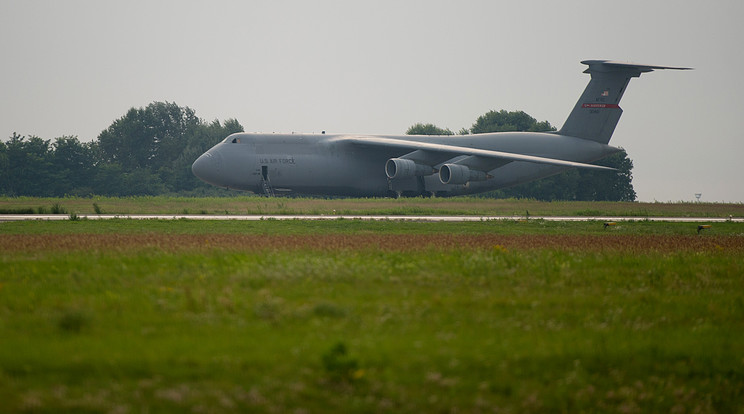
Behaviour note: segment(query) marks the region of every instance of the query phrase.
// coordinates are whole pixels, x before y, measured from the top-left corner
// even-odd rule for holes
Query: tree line
[[[245,131],[236,119],[207,122],[197,117],[193,109],[168,102],[153,102],[146,107],[129,109],[125,115],[115,121],[92,142],[81,142],[76,136],[64,136],[48,140],[35,136],[24,137],[15,133],[5,142],[0,141],[0,194],[7,196],[89,196],[93,195],[120,196],[172,194],[179,195],[225,195],[225,191],[203,183],[191,174],[191,165],[198,156],[230,134]],[[632,163],[624,150],[597,163],[619,169],[619,173],[572,169],[555,176],[509,188],[486,193],[485,197],[504,198],[508,197],[546,200],[594,200],[633,201],[636,197],[632,184]],[[489,112],[478,118],[471,128],[459,130],[459,134],[514,131],[556,131],[547,121],[539,122],[522,111],[509,112],[501,110]],[[430,124],[417,123],[408,129],[407,134],[438,135],[454,135],[453,131]]]
[[[121,196],[173,194],[190,195],[214,194],[220,190],[198,180],[191,172],[190,166],[198,156],[230,134],[245,130],[236,119],[206,122],[198,118],[193,109],[168,102],[154,102],[143,108],[132,108],[123,116],[115,121],[92,142],[81,142],[76,136],[62,136],[49,141],[35,136],[24,137],[15,133],[5,142],[0,142],[0,193],[9,196],[87,196],[94,195]]]

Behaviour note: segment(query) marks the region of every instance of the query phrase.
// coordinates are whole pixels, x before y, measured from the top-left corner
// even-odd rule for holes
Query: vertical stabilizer
[[[686,70],[691,68],[644,65],[603,60],[587,60],[580,62],[589,66],[584,72],[591,74],[591,79],[563,126],[557,133],[594,141],[604,144],[608,143],[621,116],[622,112],[619,103],[631,78],[638,77],[643,73],[652,71],[656,69],[673,69]]]

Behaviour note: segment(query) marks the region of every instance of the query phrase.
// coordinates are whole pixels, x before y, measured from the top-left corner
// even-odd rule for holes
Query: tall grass
[[[652,252],[640,254],[554,249],[515,250],[499,245],[472,250],[453,248],[406,252],[369,249],[337,251],[310,249],[293,250],[233,251],[206,248],[195,251],[168,252],[158,249],[103,251],[83,254],[41,250],[0,254],[0,399],[6,412],[90,411],[359,412],[507,411],[512,412],[737,412],[744,397],[744,265],[739,251]]]

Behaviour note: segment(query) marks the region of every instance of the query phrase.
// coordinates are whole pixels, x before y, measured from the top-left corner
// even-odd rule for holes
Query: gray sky
[[[740,1],[516,1],[427,0],[321,1],[103,1],[0,0],[0,139],[7,140],[13,132],[50,139],[69,134],[89,142],[131,107],[142,107],[154,101],[168,101],[193,108],[203,120],[237,118],[248,132],[343,132],[401,134],[415,122],[428,122],[455,130],[472,125],[479,116],[492,109],[520,110],[560,127],[588,81],[581,59],[609,59],[651,64],[694,67],[695,71],[657,71],[632,80],[621,105],[625,112],[610,143],[625,148],[634,162],[634,186],[641,201],[694,201],[694,193],[702,193],[702,200],[744,202],[744,127],[743,29],[744,2]]]

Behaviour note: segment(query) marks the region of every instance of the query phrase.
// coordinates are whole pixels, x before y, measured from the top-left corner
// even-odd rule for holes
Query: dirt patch
[[[236,251],[285,250],[316,250],[320,251],[357,250],[412,251],[430,249],[446,250],[503,248],[513,250],[536,249],[557,249],[561,250],[642,252],[651,251],[671,252],[678,251],[713,251],[744,252],[744,237],[731,236],[661,235],[373,235],[368,234],[360,235],[233,235],[217,234],[195,235],[154,234],[103,234],[31,235],[0,235],[0,251],[7,253],[15,252],[136,250],[151,249],[165,251],[200,250],[222,249]]]

